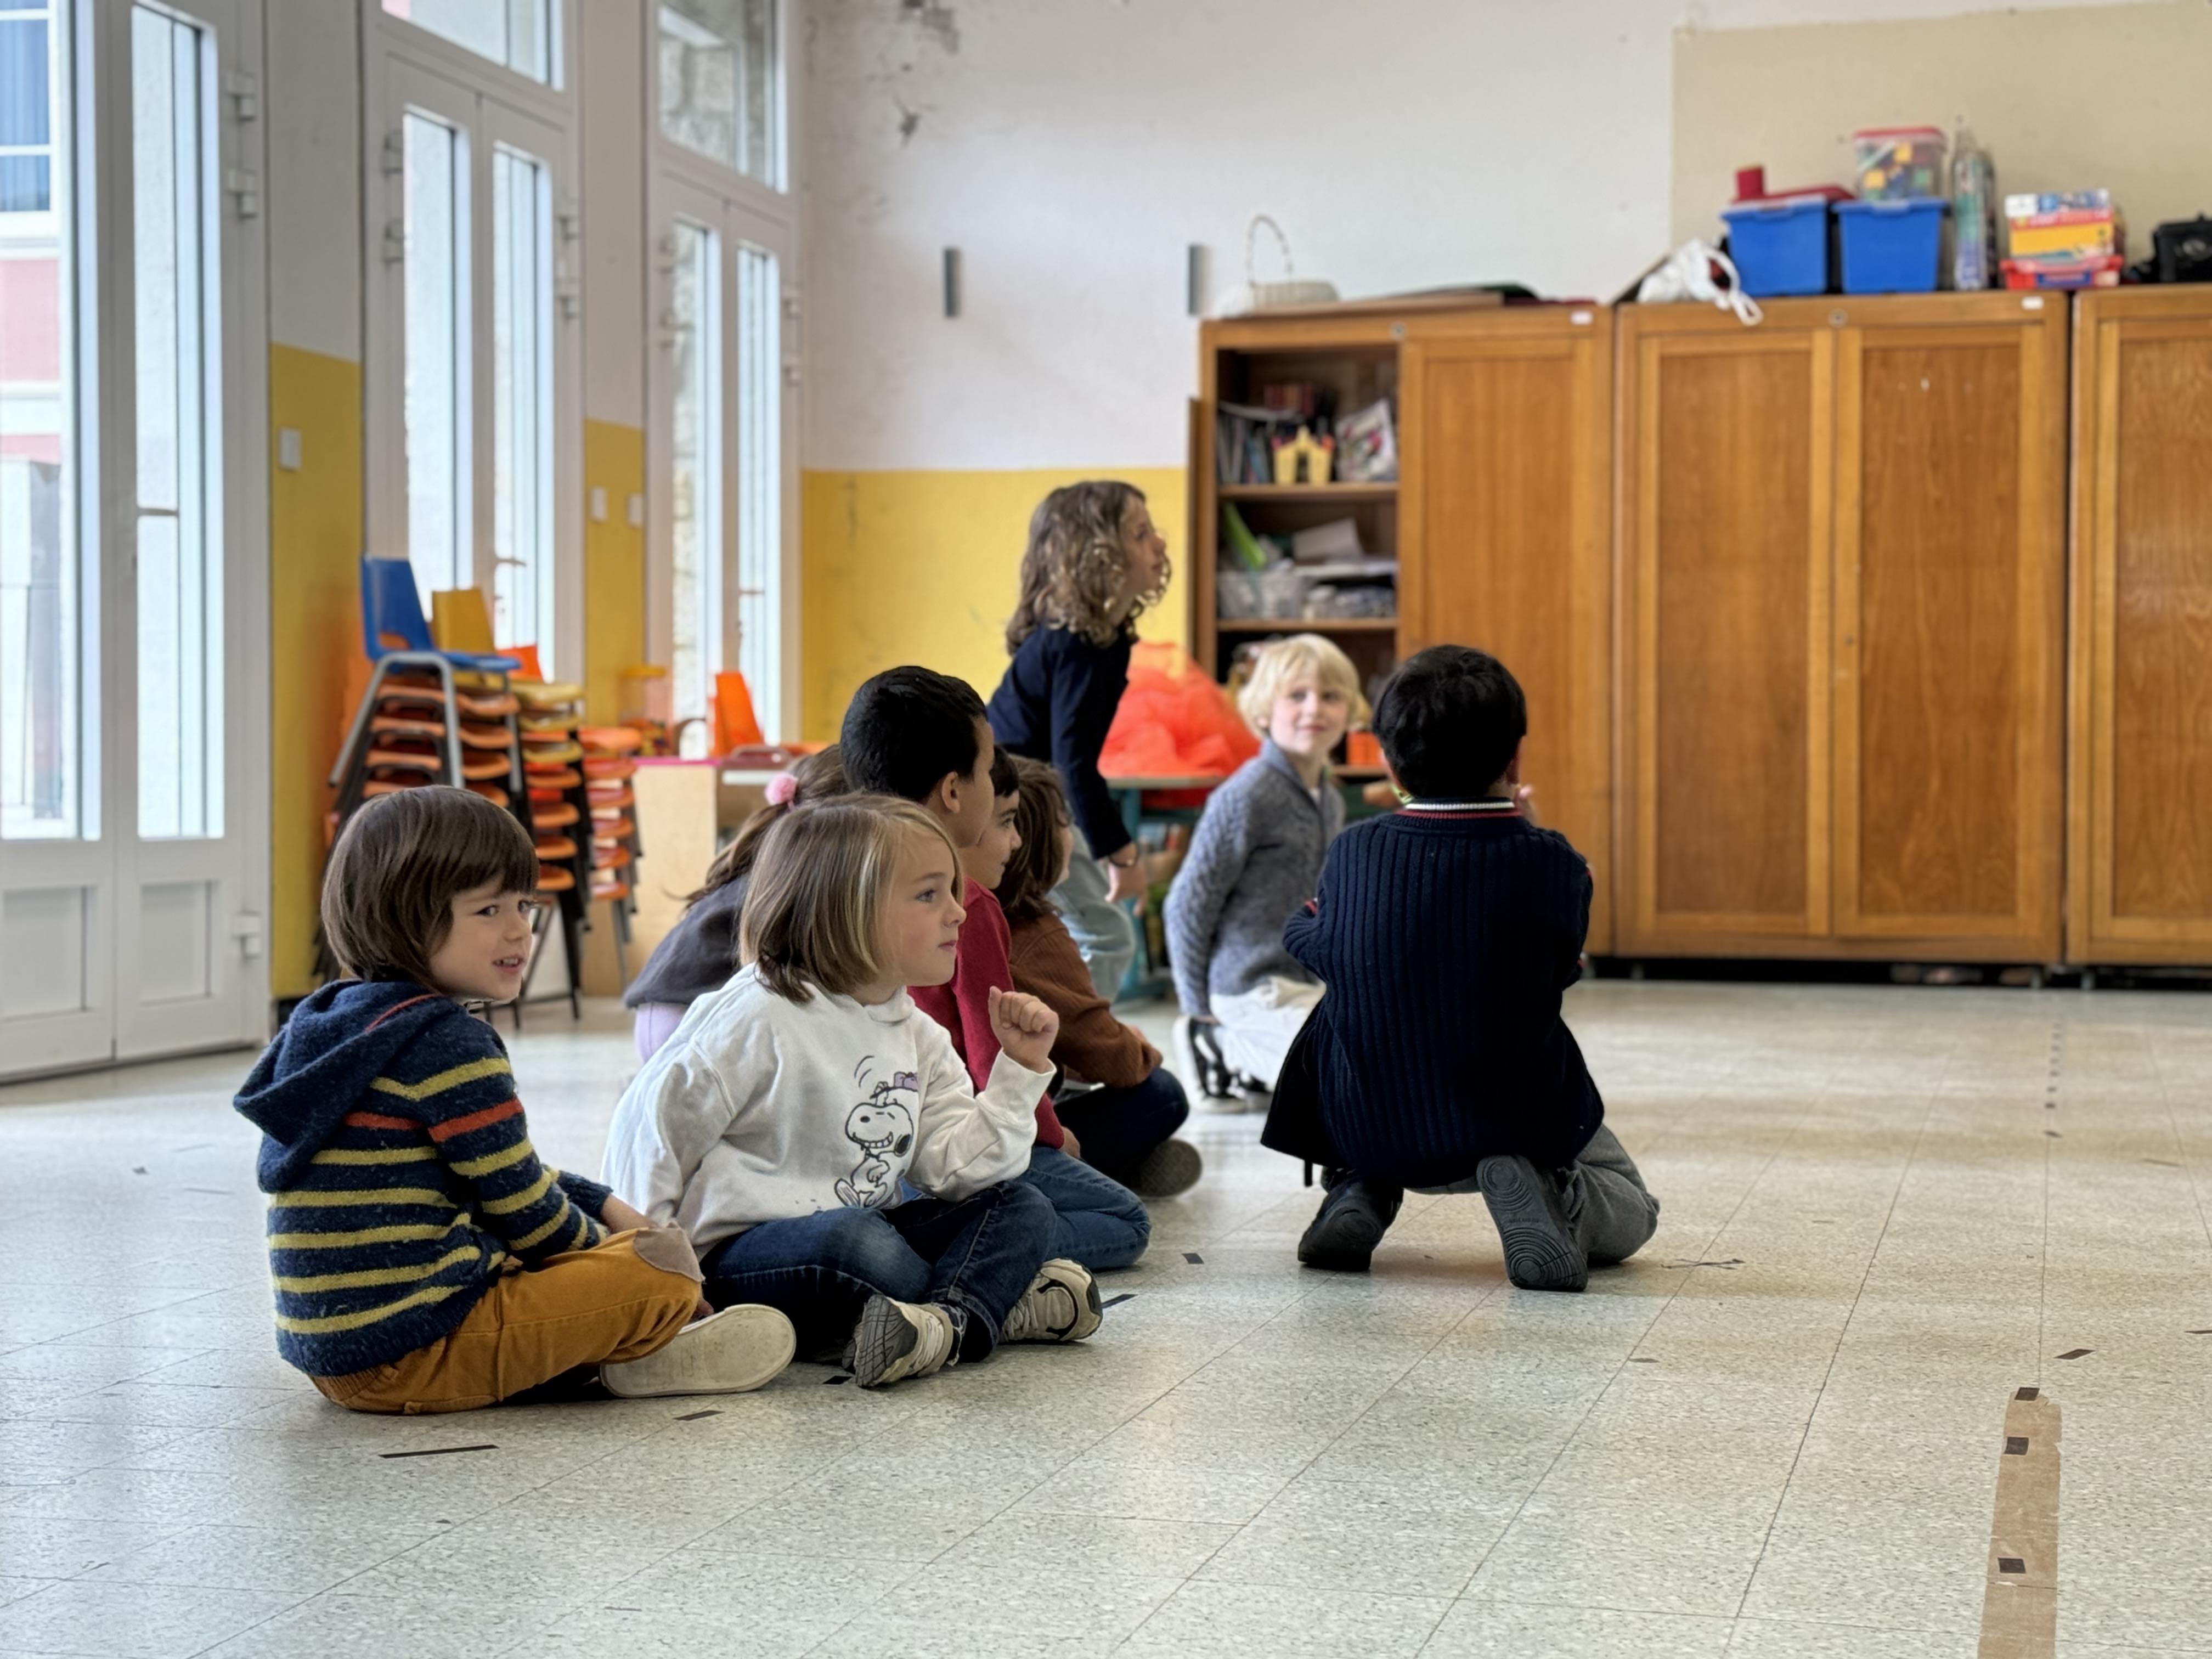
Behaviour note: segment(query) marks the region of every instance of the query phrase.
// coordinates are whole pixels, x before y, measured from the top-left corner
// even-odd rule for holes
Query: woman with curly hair
[[[1059,773],[1073,816],[1076,839],[1068,876],[1052,894],[1102,997],[1114,997],[1135,952],[1133,930],[1120,903],[1142,892],[1139,851],[1098,769],[1099,757],[1126,684],[1137,615],[1163,598],[1171,570],[1165,542],[1154,527],[1143,492],[1123,482],[1093,480],[1055,489],[1035,509],[1021,566],[1019,600],[1006,631],[1012,661],[987,710],[997,744],[1020,757],[1050,763]]]

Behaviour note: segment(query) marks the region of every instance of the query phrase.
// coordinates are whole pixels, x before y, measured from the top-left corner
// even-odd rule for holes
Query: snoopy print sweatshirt
[[[717,991],[692,1003],[680,1026],[626,1089],[611,1121],[603,1168],[607,1185],[657,1223],[681,1225],[701,1252],[751,1226],[843,1206],[887,1208],[900,1201],[902,1180],[930,1196],[957,1200],[1024,1171],[1036,1132],[1034,1106],[1051,1074],[1030,1071],[1002,1050],[980,1096],[945,1030],[902,992],[879,1006],[816,990],[802,1003],[771,992],[748,966]]]

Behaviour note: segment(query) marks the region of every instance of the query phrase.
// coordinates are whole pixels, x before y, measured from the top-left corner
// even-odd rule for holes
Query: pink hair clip
[[[787,771],[771,778],[764,788],[767,803],[781,806],[788,806],[794,798],[798,788],[798,781],[794,774]]]

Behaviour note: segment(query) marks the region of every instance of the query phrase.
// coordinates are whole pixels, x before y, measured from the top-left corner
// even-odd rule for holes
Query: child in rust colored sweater
[[[1043,1001],[1061,1020],[1051,1057],[1062,1073],[1054,1106],[1085,1161],[1147,1199],[1177,1195],[1195,1184],[1204,1167],[1198,1149],[1174,1135],[1190,1109],[1183,1087],[1140,1030],[1115,1018],[1107,1000],[1097,994],[1079,948],[1052,902],[1051,894],[1066,875],[1075,842],[1070,811],[1055,769],[1042,762],[1015,761],[1018,794],[1010,856],[1001,860],[995,890],[1012,934],[1010,961],[1015,987]]]

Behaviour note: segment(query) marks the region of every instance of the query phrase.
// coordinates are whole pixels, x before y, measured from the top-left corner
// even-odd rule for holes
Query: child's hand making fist
[[[989,991],[988,1008],[992,1027],[1002,1049],[1030,1070],[1041,1073],[1051,1071],[1050,1052],[1060,1026],[1057,1014],[1035,996],[993,988]]]

